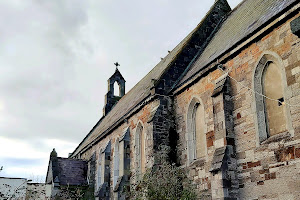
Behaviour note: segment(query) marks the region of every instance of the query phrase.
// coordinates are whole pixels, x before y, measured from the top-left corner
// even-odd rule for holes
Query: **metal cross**
[[[121,65],[117,62],[113,64],[116,66],[117,70],[119,65],[120,66]]]

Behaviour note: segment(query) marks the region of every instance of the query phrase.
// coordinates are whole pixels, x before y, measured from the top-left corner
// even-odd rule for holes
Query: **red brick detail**
[[[241,118],[241,114],[239,113],[237,113],[237,119],[240,119]]]
[[[132,119],[130,122],[130,125],[131,129],[134,129],[136,126],[133,121]]]
[[[277,151],[276,154],[277,159],[279,162],[288,161],[292,159],[295,159],[295,147],[293,146],[294,147],[283,148]]]
[[[295,156],[296,158],[300,158],[300,148],[296,148],[295,151]]]
[[[262,174],[269,173],[269,169],[262,169],[264,170],[259,170],[259,173]]]
[[[270,174],[270,178],[272,179],[276,179],[276,173],[274,172]]]
[[[213,142],[215,138],[214,135],[214,131],[209,131],[211,132],[206,133],[207,147],[209,147],[213,146]]]
[[[264,185],[264,181],[259,181],[258,180],[257,185]]]
[[[284,166],[284,164],[277,164],[279,165],[272,166],[269,168],[274,168]]]
[[[247,162],[247,164],[248,168],[252,168],[257,166],[261,166],[261,162],[259,161],[255,162]]]
[[[247,169],[247,163],[243,163],[243,169]]]
[[[205,85],[205,91],[210,90],[212,90],[214,88],[214,84],[210,83],[209,83]]]
[[[266,35],[266,36],[262,38],[262,42],[263,41],[267,39],[272,35],[270,34]]]
[[[274,171],[273,173],[269,173],[265,174],[265,180],[277,179],[276,178],[276,174]]]

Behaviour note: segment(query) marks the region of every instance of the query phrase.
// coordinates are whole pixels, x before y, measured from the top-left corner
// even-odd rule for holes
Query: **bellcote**
[[[114,106],[125,94],[125,82],[126,82],[119,70],[117,67],[114,73],[108,80],[108,91],[106,95],[105,96],[105,105],[103,109],[103,114],[104,116],[107,115]],[[115,90],[118,90],[119,94],[118,96],[116,95],[115,94]],[[114,87],[115,85],[119,87]],[[115,84],[116,83],[118,84]]]

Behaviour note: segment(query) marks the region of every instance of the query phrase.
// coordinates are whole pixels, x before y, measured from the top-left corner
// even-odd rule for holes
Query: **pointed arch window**
[[[285,91],[286,84],[284,80],[284,73],[281,68],[282,63],[273,55],[265,54],[267,55],[263,55],[255,70],[254,77],[254,90],[256,91],[255,96],[256,113],[258,134],[259,138],[259,142],[262,142],[269,138],[274,136],[278,134],[289,134],[290,126],[288,121],[289,115],[288,108],[283,104],[286,100]]]
[[[121,91],[121,88],[118,82],[116,80],[113,85],[114,95],[115,96],[122,96],[120,95]]]
[[[123,134],[120,138],[116,140],[115,146],[114,157],[114,172],[113,187],[114,195],[115,199],[125,199],[125,195],[123,191],[124,187],[129,183],[130,171],[130,138],[129,127],[127,127],[126,129],[125,127]]]
[[[145,173],[146,167],[146,163],[145,146],[145,137],[144,130],[143,126],[139,123],[137,127],[136,134],[135,142],[136,150],[136,166],[137,172],[138,174],[142,174]]]
[[[188,109],[187,120],[187,142],[188,156],[189,162],[192,162],[197,159],[205,156],[206,154],[206,143],[205,126],[205,122],[204,109],[203,105],[198,99],[194,98],[191,102]]]
[[[113,183],[113,187],[115,187],[117,183],[119,176],[120,160],[119,145],[120,147],[119,140],[117,137],[115,144],[114,153],[114,160],[113,158],[114,166],[114,172]]]
[[[102,151],[100,150],[98,159],[97,170],[97,187],[98,189],[103,182],[102,175],[102,161],[103,163],[102,158]]]

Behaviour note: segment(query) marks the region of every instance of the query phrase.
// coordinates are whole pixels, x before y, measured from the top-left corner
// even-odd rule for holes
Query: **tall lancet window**
[[[119,177],[120,161],[120,156],[119,145],[120,147],[119,139],[116,139],[114,151],[114,160],[113,158],[114,166],[114,174],[113,183],[113,187],[115,187]]]
[[[272,136],[276,134],[284,132],[287,130],[286,121],[286,117],[285,106],[281,103],[275,101],[270,99],[275,99],[284,102],[283,88],[282,81],[281,72],[280,74],[279,68],[275,63],[271,62],[268,62],[264,70],[263,77],[263,92],[265,96],[270,97],[264,99],[265,108],[266,116],[265,114],[267,128],[267,132],[268,136]]]
[[[102,166],[103,168],[102,163],[102,151],[100,150],[98,157],[97,172],[97,188],[99,188],[103,182],[102,175]]]
[[[256,68],[254,73],[253,82],[255,92],[255,99],[257,126],[257,133],[259,138],[259,142],[263,142],[270,137],[279,134],[293,135],[293,129],[291,123],[290,117],[289,107],[284,103],[287,102],[285,92],[287,85],[285,77],[285,70],[283,66],[283,63],[280,57],[274,53],[270,52],[270,54],[263,55],[258,64]]]
[[[136,150],[136,167],[138,174],[142,174],[145,173],[146,167],[146,163],[145,146],[145,135],[143,126],[142,126],[140,122],[137,127],[136,134],[135,142]]]
[[[201,102],[195,98],[191,101],[191,102],[188,109],[187,118],[187,150],[189,162],[192,162],[197,159],[205,156],[206,154],[206,143],[205,126],[205,122],[204,109],[203,104],[199,103]]]
[[[120,138],[116,140],[114,154],[114,176],[113,183],[114,199],[125,199],[126,196],[123,191],[124,187],[129,183],[130,173],[130,138],[129,127],[125,128],[123,133],[121,137]]]

